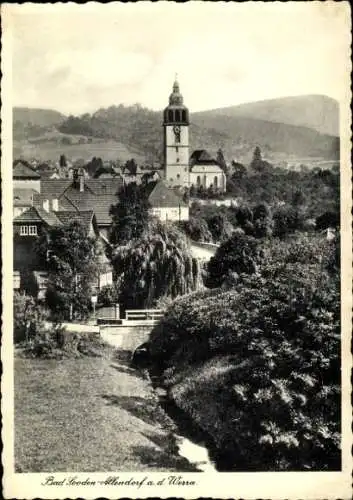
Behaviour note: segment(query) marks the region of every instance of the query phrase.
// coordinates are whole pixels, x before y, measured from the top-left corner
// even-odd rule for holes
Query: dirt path
[[[15,449],[16,469],[20,472],[84,471],[194,471],[194,467],[177,454],[172,432],[172,424],[159,407],[148,380],[122,360],[87,357],[60,361],[17,359],[15,363]]]

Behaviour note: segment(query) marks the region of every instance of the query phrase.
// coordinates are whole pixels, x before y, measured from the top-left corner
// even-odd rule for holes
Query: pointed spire
[[[170,105],[182,105],[183,103],[183,98],[180,92],[179,82],[178,82],[177,78],[178,76],[176,72],[175,77],[175,81],[174,81],[172,94],[170,95],[169,102]]]

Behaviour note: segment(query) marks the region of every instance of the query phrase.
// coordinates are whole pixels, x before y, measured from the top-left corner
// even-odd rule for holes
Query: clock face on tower
[[[176,125],[173,127],[173,131],[175,136],[175,141],[176,143],[180,143],[180,133],[181,131],[180,126]]]

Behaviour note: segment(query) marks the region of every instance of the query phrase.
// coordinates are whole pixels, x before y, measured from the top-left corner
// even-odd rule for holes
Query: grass
[[[122,359],[101,357],[97,358],[84,357],[77,359],[52,360],[32,359],[15,359],[15,460],[17,472],[39,472],[150,471],[191,471],[196,470],[185,460],[176,454],[172,423],[160,408],[148,380],[134,370]]]
[[[92,143],[67,145],[49,141],[40,143],[34,143],[23,140],[14,142],[14,157],[37,158],[43,161],[49,160],[58,161],[61,154],[65,154],[68,159],[73,160],[82,159],[89,162],[95,156],[100,157],[105,161],[118,159],[123,162],[134,157],[139,163],[145,159],[139,154],[121,143],[111,140],[101,141],[103,140],[93,140]]]

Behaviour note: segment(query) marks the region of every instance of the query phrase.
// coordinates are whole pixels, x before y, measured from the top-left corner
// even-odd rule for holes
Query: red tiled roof
[[[55,213],[58,218],[62,223],[62,224],[67,225],[71,222],[75,220],[77,220],[82,223],[85,228],[89,229],[91,223],[94,216],[94,212],[92,210],[88,211],[79,211],[81,212],[73,211],[61,211],[55,212]]]
[[[20,162],[13,167],[13,178],[16,179],[40,179],[40,175],[34,170],[26,165]]]
[[[44,180],[41,184],[41,199],[47,199],[58,198],[60,210],[79,211],[79,212],[91,210],[95,213],[98,225],[107,225],[111,223],[111,218],[109,214],[111,206],[117,203],[118,199],[116,195],[122,185],[121,179],[84,179],[84,191],[81,191],[74,186],[72,180]]]
[[[21,214],[14,218],[13,222],[16,224],[29,223],[38,223],[43,222],[50,226],[62,225],[60,221],[53,212],[46,212],[45,210],[38,207],[31,207]]]
[[[148,183],[147,187],[149,194],[148,198],[149,202],[153,208],[164,207],[173,207],[186,206],[186,204],[181,197],[180,197],[171,189],[166,186],[162,180],[157,182]]]

